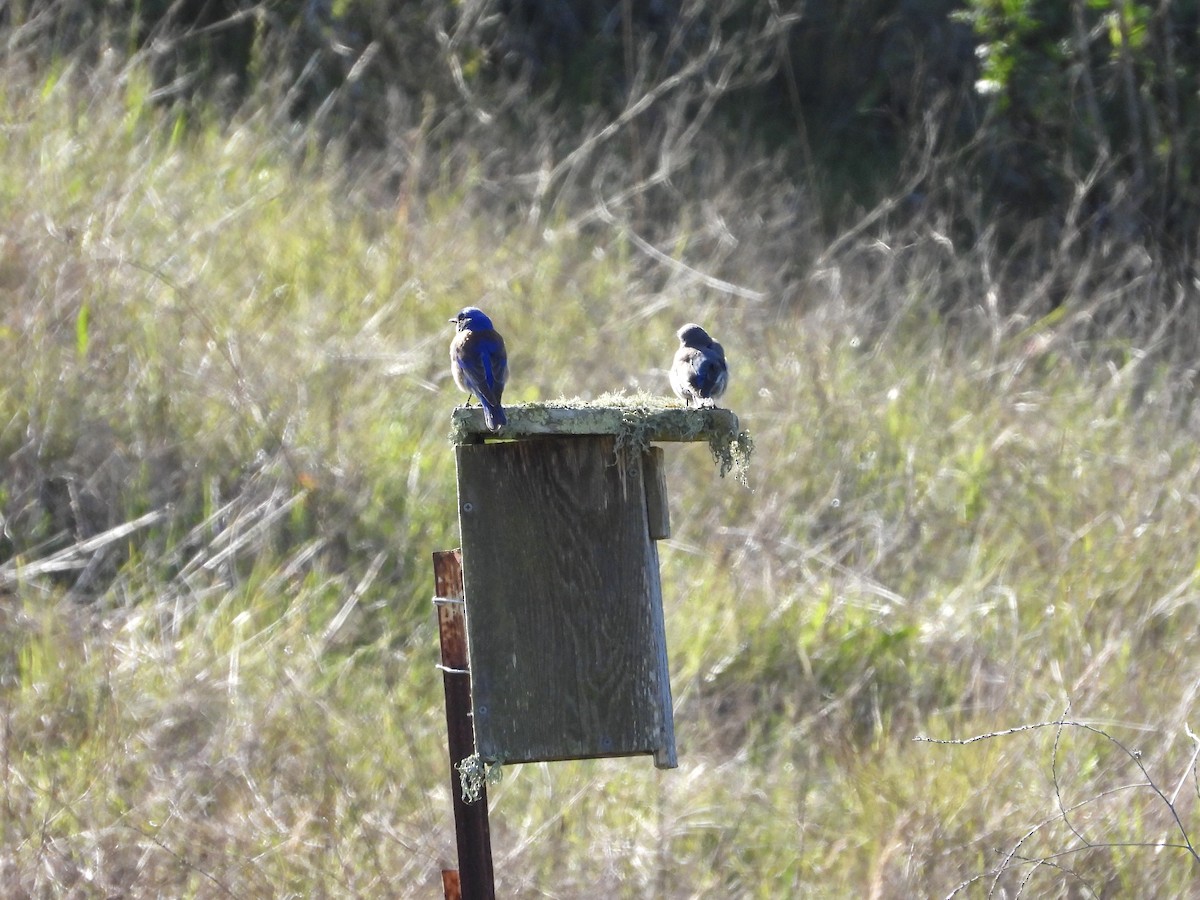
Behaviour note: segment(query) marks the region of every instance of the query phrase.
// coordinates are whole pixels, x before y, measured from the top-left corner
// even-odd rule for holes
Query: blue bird
[[[728,370],[723,348],[698,324],[691,323],[681,327],[677,333],[680,343],[669,372],[669,377],[673,390],[689,407],[693,405],[715,407],[715,399],[725,392],[728,381]]]
[[[507,357],[503,337],[494,330],[492,322],[483,311],[475,307],[466,307],[448,321],[457,323],[457,330],[450,346],[451,370],[455,382],[460,389],[468,393],[468,406],[471,395],[478,397],[483,407],[487,428],[494,432],[506,424],[506,416],[501,403],[501,397],[507,378]]]

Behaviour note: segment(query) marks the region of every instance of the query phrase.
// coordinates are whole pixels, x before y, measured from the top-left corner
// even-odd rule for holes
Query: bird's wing
[[[458,358],[464,380],[472,391],[484,401],[497,406],[501,403],[501,395],[507,376],[507,359],[503,341],[497,333],[490,331],[470,331],[460,346]]]
[[[720,393],[723,389],[727,373],[723,352],[719,345],[714,342],[710,347],[693,352],[690,359],[689,380],[692,387],[703,397],[708,398]]]

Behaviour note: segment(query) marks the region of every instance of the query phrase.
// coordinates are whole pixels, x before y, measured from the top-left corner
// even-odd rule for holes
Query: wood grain
[[[556,438],[457,446],[459,505],[477,748],[484,760],[510,762],[652,753],[661,767],[676,764],[656,547],[649,534],[643,464],[639,455],[622,467],[615,465],[615,443],[612,435]]]
[[[650,447],[643,458],[646,473],[645,482],[649,535],[654,540],[663,540],[671,536],[664,452],[661,447]]]

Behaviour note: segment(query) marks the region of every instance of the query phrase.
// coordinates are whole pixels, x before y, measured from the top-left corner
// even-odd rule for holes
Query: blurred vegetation
[[[499,892],[516,897],[1187,896],[1195,885],[1197,806],[1200,481],[1194,398],[1196,313],[1188,221],[1192,4],[1176,3],[477,3],[26,3],[0,8],[8,53],[0,62],[0,851],[0,895],[18,897],[433,897],[454,855],[428,553],[456,545],[446,318],[468,302],[484,305],[510,343],[512,403],[621,390],[663,391],[678,324],[701,320],[728,349],[733,374],[726,400],[756,439],[749,489],[717,477],[704,447],[668,452],[674,536],[660,548],[681,769],[660,774],[638,759],[514,767],[491,796]]]
[[[288,72],[290,111],[305,118],[320,114],[333,134],[351,130],[357,138],[379,146],[400,121],[410,127],[421,120],[425,100],[437,104],[449,141],[457,137],[457,116],[495,105],[519,128],[519,104],[550,99],[566,119],[583,117],[595,103],[618,111],[716,45],[734,50],[740,61],[732,71],[711,65],[687,76],[723,80],[724,115],[793,151],[796,164],[840,169],[844,181],[902,159],[913,128],[934,128],[942,144],[961,150],[997,205],[1063,218],[1079,183],[1090,180],[1086,201],[1100,228],[1174,238],[1187,250],[1196,180],[1187,150],[1196,133],[1193,83],[1200,58],[1200,7],[1186,0],[1153,3],[1124,0],[853,0],[693,3],[671,0],[635,4],[624,0],[425,0],[396,4],[378,0],[307,0],[111,3],[30,0],[5,7],[6,18],[27,43],[68,52],[112,46],[149,55],[159,89],[168,96],[245,97],[266,73]]]
[[[1197,100],[1191,86],[1200,73],[1200,6],[1187,0],[1154,3],[1125,0],[800,0],[634,3],[624,0],[415,0],[399,4],[380,0],[199,0],[114,3],[25,0],[0,10],[19,47],[97,55],[111,48],[145,54],[160,100],[198,97],[236,105],[252,94],[266,76],[287,79],[286,112],[358,147],[394,147],[398,132],[424,126],[423,139],[445,148],[484,119],[517,140],[550,109],[557,126],[540,141],[545,152],[576,146],[597,111],[629,112],[657,88],[677,78],[728,129],[744,129],[786,153],[792,174],[806,176],[835,227],[895,189],[917,135],[955,158],[959,178],[979,185],[992,219],[1014,228],[1042,217],[1053,247],[1066,232],[1093,243],[1148,242],[1184,271],[1195,251],[1197,177],[1189,149],[1197,138]],[[637,111],[624,152],[650,156],[663,103]],[[955,187],[936,177],[914,178],[909,188],[916,201]],[[964,219],[958,236],[979,237]]]

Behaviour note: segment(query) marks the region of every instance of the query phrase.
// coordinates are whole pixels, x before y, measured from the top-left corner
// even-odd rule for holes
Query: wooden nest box
[[[722,409],[532,406],[507,408],[508,424],[495,441],[485,427],[479,407],[455,409],[453,419],[476,749],[482,761],[507,763],[650,754],[661,769],[677,765],[656,540],[670,536],[661,450],[651,441],[725,441],[738,436],[737,416]]]

